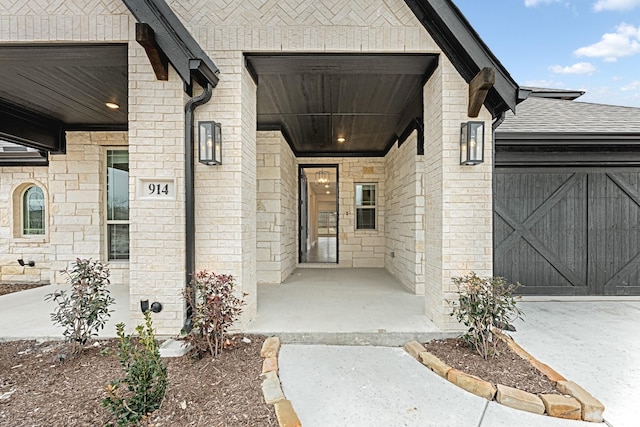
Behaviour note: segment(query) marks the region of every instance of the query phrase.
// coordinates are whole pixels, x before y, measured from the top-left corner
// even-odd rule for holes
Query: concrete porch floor
[[[443,332],[424,315],[424,296],[413,295],[384,269],[376,268],[333,269],[321,268],[298,268],[283,284],[258,284],[258,315],[249,325],[247,333],[278,335],[283,342],[352,345],[402,345],[414,339],[423,341],[457,335]]]

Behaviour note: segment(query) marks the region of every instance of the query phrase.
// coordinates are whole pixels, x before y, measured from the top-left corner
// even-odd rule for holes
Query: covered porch
[[[248,325],[247,333],[278,335],[283,342],[362,345],[401,345],[414,339],[422,341],[456,335],[451,332],[443,332],[424,314],[424,296],[415,295],[405,288],[384,268],[298,268],[281,284],[262,284],[258,286],[258,310],[256,318]]]

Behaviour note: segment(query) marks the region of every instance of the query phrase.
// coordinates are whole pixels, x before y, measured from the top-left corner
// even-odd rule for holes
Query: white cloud
[[[590,63],[586,62],[580,62],[569,66],[552,65],[554,66],[549,67],[550,71],[560,74],[590,74],[596,71],[598,69]]]
[[[593,8],[596,11],[603,11],[607,10],[616,11],[621,11],[630,10],[640,5],[640,0],[598,0],[594,3]]]
[[[547,4],[555,2],[559,2],[561,0],[525,0],[524,3],[526,7],[534,7],[540,4]]]
[[[640,80],[636,81],[634,81],[630,83],[627,85],[621,87],[620,90],[623,91],[627,92],[628,91],[640,91]]]
[[[574,54],[578,56],[595,57],[600,57],[609,62],[614,62],[621,57],[633,55],[640,52],[640,29],[626,23],[622,23],[616,27],[616,33],[607,33],[603,35],[600,41],[594,44],[577,49]]]

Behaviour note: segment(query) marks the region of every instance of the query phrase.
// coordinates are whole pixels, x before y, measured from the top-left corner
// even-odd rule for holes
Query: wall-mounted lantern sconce
[[[476,165],[484,162],[484,122],[478,121],[469,121],[461,124],[460,143],[460,165]]]
[[[198,122],[199,132],[199,162],[208,165],[221,165],[221,127],[220,123],[212,121],[203,121]]]

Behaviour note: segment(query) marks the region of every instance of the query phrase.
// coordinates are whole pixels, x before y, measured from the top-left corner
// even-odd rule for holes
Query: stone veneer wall
[[[296,236],[297,224],[296,210],[297,190],[297,169],[294,155],[280,132],[267,132],[258,132],[257,143],[257,262],[258,283],[280,283],[288,277],[296,266],[297,256]]]
[[[2,168],[2,179],[0,183],[0,207],[2,221],[0,227],[0,280],[4,282],[42,282],[65,283],[67,278],[61,271],[65,269],[77,258],[91,258],[105,261],[104,199],[106,166],[105,159],[107,148],[127,146],[127,132],[67,132],[67,154],[50,156],[49,167],[22,167]],[[45,211],[47,222],[44,236],[20,236],[21,192],[30,183],[40,186],[44,191],[46,202]],[[129,263],[113,261],[110,265],[112,284],[129,284]],[[20,267],[15,261],[19,258],[36,261],[36,267]]]
[[[424,156],[417,156],[417,133],[413,132],[400,148],[395,145],[385,157],[386,214],[386,220],[385,239],[386,243],[385,264],[386,269],[411,291],[419,295],[424,295],[424,263],[425,233],[424,228],[425,204],[423,184],[424,164]]]

